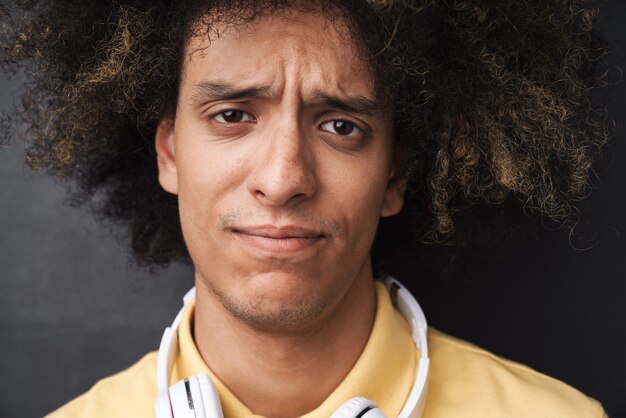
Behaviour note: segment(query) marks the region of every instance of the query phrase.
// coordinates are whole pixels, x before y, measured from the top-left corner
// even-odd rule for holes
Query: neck
[[[376,298],[374,284],[371,275],[355,280],[344,296],[334,306],[330,306],[314,323],[307,324],[296,331],[274,332],[260,330],[231,315],[212,294],[196,274],[197,292],[194,331],[196,345],[204,360],[214,373],[231,391],[244,404],[255,414],[273,418],[287,418],[300,416],[314,409],[322,403],[343,380],[357,360],[366,344],[373,325],[376,308]]]

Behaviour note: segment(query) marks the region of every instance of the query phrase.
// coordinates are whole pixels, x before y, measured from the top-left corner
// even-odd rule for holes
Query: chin
[[[320,279],[318,274],[310,274],[306,272],[283,270],[277,268],[276,270],[261,273],[251,274],[249,280],[241,280],[241,283],[246,283],[247,289],[241,289],[247,293],[249,297],[260,297],[267,300],[286,301],[292,300],[294,302],[300,299],[310,299],[313,294],[323,292],[324,283]]]
[[[300,330],[311,326],[317,322],[324,314],[333,301],[333,292],[329,290],[325,291],[319,287],[319,281],[281,273],[275,273],[255,277],[254,282],[246,292],[230,297],[226,295],[217,295],[224,307],[235,317],[256,329],[267,331],[281,331]]]
[[[270,331],[277,332],[285,332],[301,330],[309,327],[318,321],[323,315],[328,305],[325,301],[307,300],[299,302],[292,298],[288,300],[278,300],[275,298],[270,299],[259,297],[248,299],[244,301],[236,301],[232,299],[226,299],[221,301],[224,307],[235,317],[255,329],[266,332]]]

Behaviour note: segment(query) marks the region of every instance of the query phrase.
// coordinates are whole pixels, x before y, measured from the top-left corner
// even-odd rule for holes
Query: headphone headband
[[[407,321],[410,327],[413,341],[420,352],[420,357],[415,380],[408,398],[398,418],[416,418],[420,417],[424,410],[427,393],[427,380],[429,365],[427,334],[427,323],[423,311],[414,297],[403,285],[391,276],[387,276],[384,282],[389,293],[393,304]]]

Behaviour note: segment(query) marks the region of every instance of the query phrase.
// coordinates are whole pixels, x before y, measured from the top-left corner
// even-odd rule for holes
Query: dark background
[[[108,228],[98,225],[85,211],[66,206],[63,188],[44,176],[34,174],[23,167],[23,147],[16,140],[0,153],[0,417],[39,417],[88,389],[95,381],[131,365],[145,353],[157,349],[163,328],[170,324],[181,303],[180,299],[192,282],[192,269],[177,264],[153,276],[130,265],[124,242],[114,239]],[[571,244],[566,231],[539,228],[536,235],[493,257],[464,258],[462,271],[448,275],[447,280],[413,277],[409,268],[400,267],[404,281],[413,280],[421,285],[412,287],[431,325],[564,381],[602,402],[611,418],[626,417],[626,173],[626,81],[616,85],[608,110],[618,125],[617,135],[596,167],[601,180],[589,199],[580,205],[593,236],[586,242],[592,247],[582,252]],[[613,47],[611,64],[626,69],[626,2],[615,0],[604,4],[602,24]],[[7,107],[19,87],[19,80],[0,80],[0,106]],[[539,217],[529,221],[541,226]]]

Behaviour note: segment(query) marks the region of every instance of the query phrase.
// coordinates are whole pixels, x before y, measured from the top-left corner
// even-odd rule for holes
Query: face
[[[249,26],[223,31],[217,39],[192,38],[187,48],[175,119],[162,121],[156,136],[160,182],[165,190],[178,195],[183,234],[199,280],[230,314],[257,327],[295,327],[332,314],[333,309],[361,286],[371,286],[370,249],[380,217],[393,215],[401,209],[404,183],[394,172],[392,117],[376,100],[371,73],[337,22],[331,24],[318,14],[290,12],[281,15],[264,17]]]

